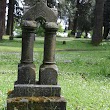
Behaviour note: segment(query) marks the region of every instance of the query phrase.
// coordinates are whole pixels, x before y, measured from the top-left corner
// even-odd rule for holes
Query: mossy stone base
[[[64,98],[62,97],[18,97],[14,98],[11,98],[7,99],[7,110],[66,110],[66,102]]]
[[[9,96],[16,97],[43,97],[41,96],[50,97],[54,97],[52,96],[56,97],[60,97],[61,91],[61,87],[57,85],[38,85],[24,84],[19,84],[14,86],[14,91],[10,94],[9,95]]]

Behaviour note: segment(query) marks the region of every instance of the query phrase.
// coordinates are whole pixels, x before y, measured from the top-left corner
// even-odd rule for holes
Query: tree
[[[76,29],[77,31],[77,26],[79,13],[80,1],[81,0],[77,0],[76,9],[77,7],[76,11],[73,21],[72,31],[71,34],[74,35],[75,35]]]
[[[22,13],[23,9],[19,6],[19,2],[22,2],[18,0],[9,0],[8,7],[8,16],[7,25],[6,34],[10,36],[10,38],[9,36],[10,40],[13,40],[13,36],[14,24],[19,24],[21,23]],[[15,23],[15,22],[16,22],[17,23]]]
[[[94,15],[94,26],[93,30],[92,43],[94,45],[99,45],[103,38],[102,35],[103,19],[103,14],[104,4],[105,0],[96,0],[95,10]]]
[[[14,4],[15,0],[9,0],[8,7],[8,16],[7,25],[6,34],[10,36],[10,40],[13,40],[13,30],[14,16]]]
[[[93,0],[65,0],[65,4],[63,1],[63,4],[60,4],[59,12],[61,13],[60,16],[66,16],[70,19],[68,19],[69,24],[69,28],[67,29],[72,30],[71,33],[72,35],[76,35],[75,34],[77,30],[81,32],[85,32],[87,35],[87,32],[91,30],[93,26],[92,23],[93,14],[94,6],[95,4]]]
[[[107,39],[108,34],[110,29],[110,0],[106,0],[104,6],[104,10],[103,19],[104,17],[103,21],[104,31],[103,38],[106,39]]]
[[[80,3],[79,8],[79,14],[77,22],[78,22],[77,25],[78,30],[82,31],[80,32],[85,32],[85,36],[86,34],[85,39],[87,37],[87,33],[91,30],[93,29],[93,24],[92,26],[93,18],[93,14],[95,2],[94,4],[93,0],[89,0],[84,2],[85,1],[83,0],[83,2]]]
[[[5,19],[6,5],[6,0],[0,0],[0,40],[2,40],[2,36],[4,35],[5,29]]]

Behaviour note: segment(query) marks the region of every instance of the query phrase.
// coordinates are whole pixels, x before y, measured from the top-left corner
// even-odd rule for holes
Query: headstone
[[[56,83],[58,83],[57,78],[58,80],[58,69],[56,64],[55,63],[55,50],[56,38],[56,34],[58,27],[56,23],[57,16],[56,15],[43,1],[38,1],[40,2],[36,2],[36,5],[29,9],[25,14],[23,18],[22,25],[22,46],[21,61],[19,65],[18,66],[18,77],[16,83],[15,81],[14,89],[9,95],[7,99],[7,110],[66,110],[66,100],[62,97],[61,96],[61,87]],[[37,81],[36,82],[35,66],[33,62],[33,50],[34,38],[35,36],[34,31],[36,27],[36,21],[34,21],[41,18],[41,17],[46,21],[44,27],[45,31],[44,50],[44,54],[43,63],[40,67],[39,74],[39,80]]]
[[[82,32],[77,32],[76,34],[76,38],[81,38]]]

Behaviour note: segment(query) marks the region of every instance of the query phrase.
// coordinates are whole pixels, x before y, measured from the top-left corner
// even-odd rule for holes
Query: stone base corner
[[[66,102],[64,98],[62,97],[17,97],[13,98],[8,98],[7,101],[7,110],[66,110]]]

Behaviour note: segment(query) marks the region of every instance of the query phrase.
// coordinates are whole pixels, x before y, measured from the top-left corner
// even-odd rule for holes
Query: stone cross
[[[61,88],[58,84],[58,80],[57,82],[58,76],[58,70],[57,66],[55,62],[55,50],[56,38],[56,34],[58,27],[56,22],[57,20],[57,16],[55,10],[54,10],[50,8],[46,5],[46,2],[40,1],[39,1],[33,6],[24,14],[22,24],[22,47],[21,60],[19,65],[18,66],[18,77],[16,83],[15,81],[14,89],[9,95],[7,101],[7,110],[66,110],[66,102],[64,98],[62,97],[61,96]],[[36,23],[37,20],[42,19],[40,18],[44,19],[45,23],[44,27],[45,31],[44,50],[43,64],[40,66],[39,73],[39,79],[37,82],[36,79],[35,66],[33,60],[33,52],[34,38],[35,36],[34,31],[37,26]]]

